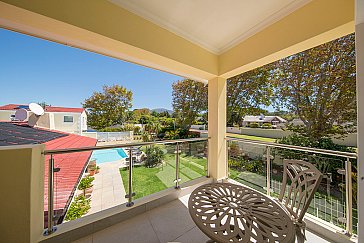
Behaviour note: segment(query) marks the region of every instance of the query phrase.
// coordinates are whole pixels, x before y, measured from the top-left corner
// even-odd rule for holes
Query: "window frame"
[[[71,115],[64,115],[63,118],[63,122],[66,123],[73,123],[74,121],[74,117]],[[66,120],[66,118],[72,118],[72,120]]]

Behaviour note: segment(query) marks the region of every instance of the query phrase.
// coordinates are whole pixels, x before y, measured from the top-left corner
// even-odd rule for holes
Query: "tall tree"
[[[352,34],[280,60],[275,63],[276,84],[277,104],[298,115],[305,125],[292,127],[291,129],[314,140],[330,135],[346,134],[349,130],[347,125],[356,120],[356,81],[355,58],[355,36]]]
[[[189,129],[200,113],[207,110],[207,95],[208,90],[207,85],[203,84],[204,83],[194,81],[189,79],[184,80],[178,81],[172,84],[173,94],[172,92],[173,100],[172,106],[173,104],[174,115],[177,120],[177,125],[185,129]]]
[[[242,121],[244,115],[257,115],[266,111],[260,106],[268,106],[272,103],[273,91],[273,84],[270,80],[272,76],[272,65],[266,65],[238,75],[227,80],[227,124],[230,125],[237,124],[241,125]]]
[[[95,92],[88,98],[82,103],[83,107],[87,110],[88,116],[88,125],[96,129],[100,129],[108,127],[114,125],[123,123],[127,117],[127,113],[129,109],[132,105],[132,91],[128,90],[122,86],[118,85],[108,86],[105,85],[102,92]]]

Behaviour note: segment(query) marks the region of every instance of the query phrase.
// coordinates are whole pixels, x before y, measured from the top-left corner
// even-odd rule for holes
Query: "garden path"
[[[126,202],[125,195],[126,194],[122,180],[120,175],[119,168],[125,166],[123,159],[118,161],[110,162],[99,164],[100,172],[94,176],[96,178],[93,182],[94,188],[92,193],[91,204],[91,208],[87,214],[90,214],[125,203]]]

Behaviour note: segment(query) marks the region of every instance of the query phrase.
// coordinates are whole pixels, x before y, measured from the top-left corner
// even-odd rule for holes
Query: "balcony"
[[[259,16],[249,7],[238,9],[246,11],[247,21],[242,21],[243,13],[228,14],[235,10],[233,3],[228,5],[218,1],[220,5],[211,11],[210,5],[202,4],[198,6],[192,1],[187,1],[187,11],[169,1],[159,1],[151,7],[157,10],[157,14],[147,17],[123,7],[122,2],[139,2],[142,6],[133,10],[148,8],[146,1],[89,1],[83,4],[79,1],[0,0],[0,27],[109,56],[208,83],[208,134],[209,138],[207,172],[208,178],[197,178],[185,171],[186,179],[180,178],[177,164],[168,166],[168,185],[166,189],[154,188],[154,192],[136,199],[133,193],[138,181],[129,180],[130,176],[123,183],[127,202],[115,200],[113,204],[101,202],[101,206],[82,218],[63,223],[64,205],[68,206],[68,202],[57,190],[57,182],[68,178],[49,177],[46,199],[44,195],[45,154],[51,155],[51,151],[46,152],[43,145],[6,146],[0,147],[0,156],[3,168],[1,177],[2,195],[7,199],[1,201],[1,213],[0,232],[3,240],[10,242],[71,241],[90,236],[96,241],[97,234],[113,229],[119,224],[126,224],[128,233],[137,237],[140,232],[130,227],[138,214],[149,214],[152,207],[154,211],[163,210],[163,205],[186,195],[196,184],[224,180],[230,178],[274,197],[280,189],[280,156],[278,152],[293,156],[290,151],[298,148],[277,147],[271,144],[254,144],[248,141],[235,141],[238,145],[237,153],[232,154],[231,141],[226,142],[226,79],[236,75],[356,31],[357,84],[358,144],[358,210],[357,215],[351,195],[350,164],[357,158],[342,154],[325,154],[321,151],[302,148],[294,156],[298,156],[302,152],[305,159],[328,158],[336,163],[335,172],[327,172],[318,196],[307,215],[308,229],[334,242],[349,242],[353,239],[344,235],[358,231],[358,242],[364,243],[363,221],[364,183],[363,167],[364,155],[364,94],[364,50],[362,45],[364,38],[364,6],[360,0],[352,1],[330,0],[294,1],[268,1],[272,5],[254,3],[254,9],[260,12]],[[174,30],[186,26],[185,33],[169,29],[164,25],[149,20],[158,19],[158,13],[163,9],[170,16],[182,17],[181,26],[175,26]],[[49,219],[47,225],[50,235],[43,237],[44,223],[44,199],[48,202]],[[61,155],[54,153],[54,160],[48,168],[52,176]],[[243,164],[229,164],[227,160],[239,157],[245,159]],[[223,16],[234,17],[228,27],[219,24],[227,19]],[[209,48],[205,41],[222,44],[216,48]],[[235,36],[224,35],[225,30],[238,30]],[[178,232],[182,235],[190,229],[195,229],[192,225]],[[216,22],[200,21],[201,15]],[[180,153],[178,148],[170,151],[172,155]],[[174,235],[167,240],[176,240],[181,235]],[[74,151],[60,151],[66,153],[78,154]],[[58,223],[56,232],[51,228]],[[202,30],[209,32],[201,36]],[[189,220],[175,224],[186,224]],[[251,27],[240,24],[250,23]],[[146,220],[144,224],[153,225]],[[243,4],[242,0],[234,4]]]
[[[101,166],[101,172],[97,178],[94,190],[91,194],[91,209],[87,214],[78,219],[69,221],[64,219],[64,215],[58,215],[48,214],[47,229],[57,228],[56,232],[50,231],[50,235],[43,238],[44,242],[70,241],[85,242],[114,242],[118,239],[124,239],[128,242],[204,242],[209,239],[196,227],[189,214],[187,206],[190,193],[200,185],[212,182],[212,178],[208,178],[210,160],[205,159],[208,152],[208,138],[198,138],[169,141],[115,145],[110,145],[99,147],[44,151],[44,155],[50,155],[49,164],[62,170],[62,165],[57,158],[62,159],[64,154],[79,154],[83,152],[98,151],[108,151],[112,149],[123,148],[132,160],[126,160],[118,165],[108,162],[109,169],[104,172]],[[233,183],[242,184],[272,197],[279,195],[282,177],[282,159],[295,156],[315,164],[320,170],[326,169],[327,174],[313,200],[305,218],[307,225],[307,242],[352,242],[355,238],[357,218],[353,208],[350,191],[351,187],[351,173],[347,169],[356,158],[356,154],[315,149],[233,138],[225,138],[228,146],[229,176],[223,180]],[[159,146],[165,155],[164,162],[157,168],[146,168],[139,165],[136,154],[151,146]],[[55,189],[49,191],[48,212],[59,212],[52,206],[57,205],[57,182],[49,187]],[[160,181],[168,188],[161,190],[159,186],[151,185],[149,181],[140,180],[142,173],[147,173],[148,178],[158,174]],[[328,177],[330,171],[318,161],[324,161],[330,164],[335,164],[339,177]],[[49,182],[53,181],[58,172],[50,174]],[[109,178],[110,183],[97,179],[104,177]],[[112,200],[102,196],[106,194],[112,195]],[[238,164],[231,162],[238,159],[243,163]],[[77,191],[74,192],[73,201],[77,198]],[[122,186],[120,189],[115,183]],[[351,239],[346,234],[352,235]],[[339,188],[339,184],[345,186]],[[143,234],[137,233],[142,230]]]

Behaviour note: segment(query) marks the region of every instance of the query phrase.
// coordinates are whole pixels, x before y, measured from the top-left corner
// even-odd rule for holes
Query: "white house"
[[[36,125],[39,127],[71,133],[76,134],[82,134],[82,130],[83,131],[87,130],[87,115],[84,108],[79,108],[59,107],[51,106],[46,106],[44,115],[41,116]],[[28,105],[8,104],[9,105],[0,106],[0,121],[9,121],[14,120],[15,116],[15,112],[19,109],[26,109],[28,112],[28,118],[32,113],[29,109]]]
[[[247,115],[249,116],[244,116],[243,121],[243,126],[248,126],[252,123],[258,123],[260,127],[261,126],[266,123],[268,123],[272,125],[274,127],[279,127],[284,124],[288,122],[287,121],[279,116],[266,116],[262,115],[258,116],[251,116]]]

